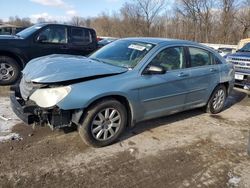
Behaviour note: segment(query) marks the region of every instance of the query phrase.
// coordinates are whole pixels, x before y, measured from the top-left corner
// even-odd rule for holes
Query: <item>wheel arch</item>
[[[6,56],[12,58],[16,60],[21,69],[23,69],[25,65],[25,60],[19,55],[13,52],[8,51],[0,50],[0,56]]]
[[[108,95],[102,96],[98,98],[96,98],[87,105],[86,108],[79,110],[74,114],[73,115],[72,120],[74,123],[81,124],[83,121],[88,109],[92,106],[96,104],[101,101],[110,99],[114,99],[118,101],[122,104],[123,104],[126,109],[128,117],[127,126],[130,127],[134,125],[134,123],[133,118],[134,120],[133,113],[133,108],[127,97],[124,96],[119,94],[115,94],[111,95]]]
[[[227,93],[226,91],[227,97],[229,94],[229,88],[230,90],[229,86],[229,82],[224,82],[217,84],[220,85],[224,85],[226,88]],[[217,86],[216,85],[216,87],[217,87]]]

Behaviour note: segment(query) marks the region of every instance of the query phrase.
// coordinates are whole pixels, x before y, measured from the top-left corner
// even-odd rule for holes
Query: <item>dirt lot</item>
[[[199,109],[181,113],[174,115],[141,123],[131,130],[127,130],[119,142],[111,146],[97,149],[86,146],[81,140],[77,132],[73,130],[52,132],[48,127],[39,127],[35,129],[20,123],[15,126],[13,131],[20,134],[24,140],[0,143],[0,187],[99,187],[193,187],[213,187],[217,188],[232,187],[250,188],[250,159],[246,151],[250,125],[250,93],[237,89],[229,98],[226,108],[223,112],[215,116],[208,115]],[[0,101],[7,99],[0,96]]]

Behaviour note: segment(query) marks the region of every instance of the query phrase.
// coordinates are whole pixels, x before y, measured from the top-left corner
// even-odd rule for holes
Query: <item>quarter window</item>
[[[76,28],[72,28],[71,32],[72,36],[72,40],[71,38],[72,43],[79,44],[87,44],[92,43],[92,37],[91,32],[87,29]]]
[[[196,67],[200,66],[211,65],[212,63],[210,55],[210,53],[204,50],[198,48],[194,48],[190,47],[189,50],[191,63],[191,67]]]
[[[151,63],[151,65],[160,66],[164,67],[167,70],[175,70],[185,68],[184,51],[183,47],[173,47],[169,48],[162,50],[159,54],[155,56]]]
[[[40,39],[38,38],[42,38],[45,39],[41,42],[46,43],[67,43],[67,31],[66,27],[60,26],[62,27],[58,26],[52,26],[48,27],[39,34],[37,38]]]

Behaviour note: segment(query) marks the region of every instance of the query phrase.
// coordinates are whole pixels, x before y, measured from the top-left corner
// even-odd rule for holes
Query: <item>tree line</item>
[[[232,44],[236,44],[240,39],[250,37],[250,0],[176,0],[173,2],[170,0],[132,0],[123,4],[120,10],[112,13],[103,12],[97,17],[86,18],[75,16],[68,23],[78,26],[92,27],[96,30],[98,35],[102,36],[123,37],[160,37],[173,38],[197,41],[198,42]],[[25,26],[31,25],[30,19],[26,18],[21,19],[17,17],[12,17],[9,21],[10,24]],[[42,22],[47,21],[42,18],[37,21]]]

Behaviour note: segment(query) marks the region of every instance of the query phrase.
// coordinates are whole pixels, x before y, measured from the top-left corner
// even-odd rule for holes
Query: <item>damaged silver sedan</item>
[[[234,70],[232,64],[227,63],[213,50],[199,44],[187,41],[152,38],[129,38],[116,41],[104,47],[88,57],[64,55],[52,55],[34,59],[24,68],[21,83],[12,90],[11,101],[13,111],[27,124],[47,124],[53,129],[77,125],[81,137],[87,144],[99,147],[108,145],[115,142],[127,126],[133,126],[138,122],[194,108],[203,107],[210,113],[218,113],[223,109],[226,99],[234,84]]]

